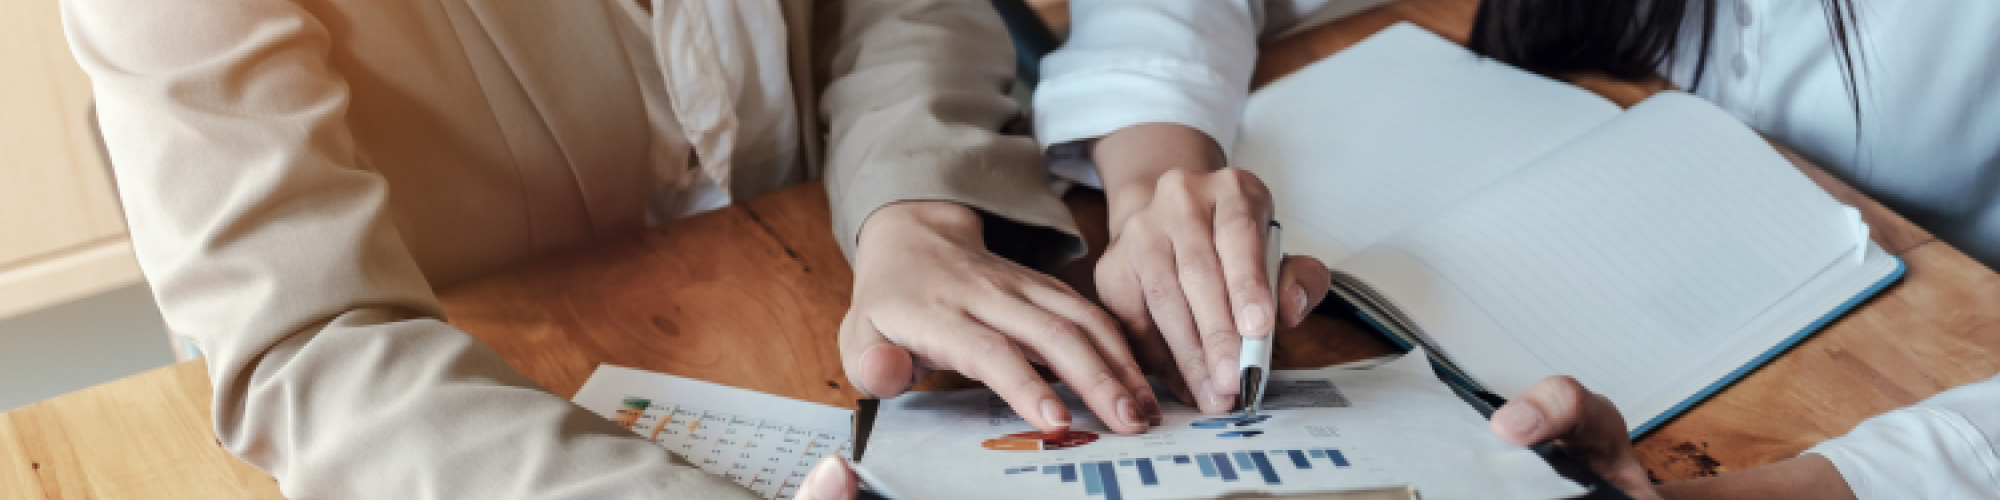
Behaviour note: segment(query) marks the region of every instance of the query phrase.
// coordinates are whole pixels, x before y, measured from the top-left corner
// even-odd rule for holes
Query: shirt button
[[[1739,78],[1747,76],[1748,69],[1748,62],[1746,56],[1740,53],[1733,56],[1731,62],[1731,69]]]
[[[1736,3],[1736,15],[1739,25],[1747,26],[1753,23],[1753,12],[1748,0],[1742,0]]]

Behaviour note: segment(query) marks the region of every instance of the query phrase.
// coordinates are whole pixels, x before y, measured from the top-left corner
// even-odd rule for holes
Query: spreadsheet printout
[[[685,458],[705,472],[724,476],[767,499],[790,499],[813,465],[828,454],[851,456],[851,410],[664,374],[602,363],[574,397],[573,402],[619,424]]]

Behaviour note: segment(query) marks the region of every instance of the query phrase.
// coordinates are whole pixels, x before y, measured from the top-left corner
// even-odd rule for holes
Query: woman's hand
[[[1266,336],[1277,322],[1296,326],[1329,290],[1330,274],[1322,263],[1308,256],[1289,256],[1282,265],[1275,299],[1266,273],[1265,230],[1273,212],[1270,192],[1255,175],[1243,170],[1222,168],[1222,152],[1207,135],[1186,126],[1167,124],[1144,124],[1122,129],[1098,141],[1092,155],[1104,180],[1109,208],[1110,241],[1094,272],[1098,297],[1124,325],[1141,362],[1168,380],[1177,396],[1209,413],[1229,412],[1239,391],[1238,360],[1242,336]]]
[[[1606,398],[1589,390],[1570,377],[1560,376],[1544,379],[1497,411],[1490,422],[1494,433],[1503,440],[1525,447],[1551,441],[1634,499],[1696,499],[1713,500],[1790,498],[1849,500],[1857,498],[1840,472],[1825,456],[1809,453],[1774,463],[1705,478],[1655,485],[1639,461],[1627,434],[1625,422],[1615,406]]]
[[[1495,434],[1503,440],[1521,446],[1531,446],[1550,441],[1636,500],[1662,499],[1633,450],[1623,417],[1608,399],[1587,389],[1569,376],[1557,376],[1542,380],[1495,412],[1489,422]]]
[[[1030,363],[1048,366],[1116,433],[1143,433],[1159,416],[1159,405],[1112,318],[1101,309],[1056,279],[1000,257],[986,250],[979,216],[969,208],[950,202],[904,202],[879,209],[863,227],[855,259],[855,300],[841,326],[840,349],[849,378],[860,389],[879,398],[899,395],[930,368],[955,370],[990,387],[1027,421],[1044,431],[1066,428],[1072,422],[1066,406]]]

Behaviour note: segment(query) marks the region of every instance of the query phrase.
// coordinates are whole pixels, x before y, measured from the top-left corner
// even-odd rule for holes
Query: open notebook
[[[1426,347],[1446,371],[1478,390],[1511,397],[1548,375],[1568,374],[1610,398],[1625,412],[1634,437],[1643,434],[1766,361],[1902,275],[1902,263],[1869,241],[1858,212],[1827,195],[1745,125],[1699,97],[1665,91],[1628,110],[1585,90],[1485,59],[1413,25],[1400,24],[1260,90],[1250,98],[1234,164],[1257,173],[1273,191],[1288,253],[1318,256],[1336,272],[1335,291],[1396,340]]]

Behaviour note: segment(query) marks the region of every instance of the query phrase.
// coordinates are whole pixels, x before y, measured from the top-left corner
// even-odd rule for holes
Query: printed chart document
[[[898,499],[1176,499],[1213,498],[1236,492],[1301,493],[1412,486],[1426,499],[1556,498],[1581,494],[1583,489],[1559,476],[1531,451],[1498,441],[1483,418],[1437,379],[1420,351],[1370,369],[1274,370],[1264,411],[1253,421],[1240,416],[1206,416],[1163,395],[1164,423],[1144,435],[1111,435],[1067,389],[1061,389],[1074,417],[1071,431],[1058,434],[1039,433],[988,389],[911,393],[883,402],[858,471],[879,492]]]
[[[689,460],[707,473],[725,476],[768,499],[790,499],[812,466],[829,453],[850,456],[851,414],[850,410],[674,376],[603,363],[578,392],[572,401],[649,439]]]

